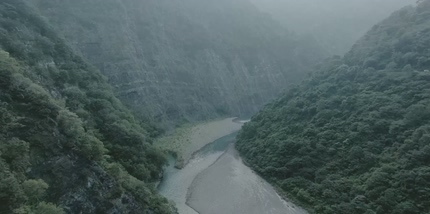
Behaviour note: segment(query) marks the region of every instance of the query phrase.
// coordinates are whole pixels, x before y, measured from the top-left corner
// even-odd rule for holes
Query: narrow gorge
[[[6,0],[0,0],[0,214],[216,214],[220,213],[257,214],[386,214],[420,214],[429,212],[430,150],[430,71],[430,0],[396,0],[390,1],[364,0],[326,0],[281,1],[271,0]]]
[[[54,28],[64,36],[67,42],[73,49],[101,71],[113,86],[117,97],[139,115],[152,121],[164,123],[191,122],[231,115],[249,117],[265,104],[274,98],[291,83],[296,83],[305,76],[310,67],[323,58],[324,53],[315,42],[298,37],[261,12],[246,0],[231,0],[212,1],[190,0],[179,1],[137,0],[100,0],[96,1],[74,0],[60,1],[28,0],[47,18]]]

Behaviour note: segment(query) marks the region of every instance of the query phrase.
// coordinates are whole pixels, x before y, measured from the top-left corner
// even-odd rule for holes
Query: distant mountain
[[[323,52],[313,40],[294,36],[273,20],[256,9],[252,4],[245,0],[226,1],[196,0],[171,1],[163,0],[125,0],[121,1],[111,0],[96,1],[70,0],[57,1],[27,0],[33,4],[59,32],[63,34],[67,42],[89,62],[99,68],[113,86],[116,95],[140,116],[145,117],[149,115],[150,120],[165,122],[192,121],[227,115],[250,116],[289,85],[302,79],[306,74],[309,67],[323,58]]]
[[[251,166],[287,194],[306,205],[317,214],[352,213],[391,213],[395,214],[430,213],[430,207],[430,113],[430,1],[423,1],[416,7],[408,7],[394,13],[387,19],[373,27],[343,58],[333,58],[320,66],[319,70],[314,72],[311,78],[289,91],[253,117],[251,122],[246,124],[238,137],[237,148]]]

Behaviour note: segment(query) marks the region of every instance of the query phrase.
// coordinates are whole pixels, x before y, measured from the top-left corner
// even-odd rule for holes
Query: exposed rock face
[[[50,193],[49,197],[51,201],[55,201],[62,206],[67,213],[104,213],[108,214],[125,213],[139,213],[147,208],[142,204],[137,202],[133,196],[126,192],[118,191],[118,182],[103,169],[95,163],[90,161],[86,161],[77,156],[68,156],[63,153],[58,153],[58,156],[53,157],[40,165],[36,165],[29,173],[31,177],[41,178],[50,184]]]
[[[182,1],[96,0],[92,1],[78,0],[52,1],[26,0],[33,3],[55,28],[62,32],[69,44],[91,63],[97,67],[108,77],[111,84],[115,87],[117,96],[124,102],[141,115],[150,115],[153,119],[160,121],[185,119],[190,120],[199,120],[226,114],[247,116],[253,113],[283,90],[288,84],[300,80],[308,67],[320,59],[321,53],[313,42],[296,38],[256,9],[246,1],[206,1],[188,0]]]
[[[108,214],[131,213],[160,214],[175,213],[175,207],[159,194],[152,183],[159,179],[165,160],[164,154],[152,145],[150,125],[135,119],[130,111],[115,97],[112,88],[100,72],[77,56],[53,30],[22,0],[1,0],[0,5],[0,167],[0,213],[53,213],[57,214],[86,213],[104,213]]]

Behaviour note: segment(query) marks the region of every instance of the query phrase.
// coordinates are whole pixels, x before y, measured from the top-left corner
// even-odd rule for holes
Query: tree
[[[65,214],[64,210],[61,208],[51,203],[41,202],[34,208],[33,213],[36,214]]]
[[[44,198],[46,190],[49,188],[48,184],[42,180],[41,179],[35,180],[30,179],[23,182],[22,186],[23,190],[30,202],[30,203],[34,203],[33,204],[40,201],[40,200]]]

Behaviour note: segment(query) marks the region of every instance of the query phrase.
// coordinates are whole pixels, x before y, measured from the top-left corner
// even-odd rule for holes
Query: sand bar
[[[175,153],[177,155],[176,164],[175,166],[178,168],[183,168],[188,162],[192,157],[193,154],[202,148],[206,145],[213,142],[217,139],[235,132],[239,131],[243,124],[243,122],[234,118],[228,118],[224,119],[218,120],[193,125],[187,125],[176,129],[172,134],[165,136],[161,138],[156,141],[155,145],[164,150]]]

